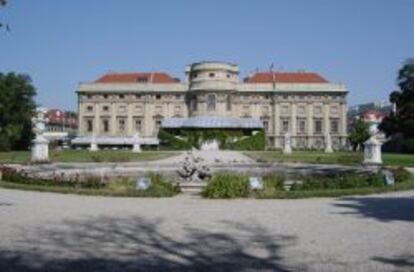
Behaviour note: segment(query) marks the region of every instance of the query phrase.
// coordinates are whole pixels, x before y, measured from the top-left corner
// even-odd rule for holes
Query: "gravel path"
[[[204,200],[189,196],[181,196],[169,199],[108,198],[19,191],[0,189],[0,271],[192,271],[414,271],[414,192],[408,192],[374,196],[334,199],[279,200]]]

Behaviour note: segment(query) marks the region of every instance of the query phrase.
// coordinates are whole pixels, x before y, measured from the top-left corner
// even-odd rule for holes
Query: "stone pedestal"
[[[142,152],[141,147],[139,143],[134,143],[133,145],[132,152],[137,153],[138,153]]]
[[[141,147],[141,142],[140,137],[138,133],[135,133],[133,137],[133,143],[132,152],[137,153],[142,152]]]
[[[94,152],[99,150],[98,146],[96,142],[92,142],[90,146],[89,151],[90,151]]]
[[[368,165],[380,165],[383,163],[382,158],[381,150],[382,142],[374,136],[371,136],[364,144],[364,159],[363,164]]]
[[[46,162],[49,160],[48,151],[49,151],[48,146],[49,142],[44,136],[40,135],[39,135],[31,142],[33,143],[31,153],[31,161],[34,162]]]
[[[325,135],[325,147],[324,152],[327,153],[333,153],[332,145],[332,141],[331,136],[329,133]]]
[[[90,146],[89,151],[94,152],[99,150],[98,145],[96,141],[96,139],[94,135],[92,137]]]
[[[291,139],[289,133],[286,133],[284,137],[284,141],[283,154],[291,154],[292,152],[291,143]]]

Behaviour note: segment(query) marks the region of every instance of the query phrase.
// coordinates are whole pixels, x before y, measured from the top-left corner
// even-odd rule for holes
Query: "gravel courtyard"
[[[205,200],[186,195],[168,199],[110,198],[42,193],[0,189],[0,271],[228,271],[414,271],[414,192],[408,192],[373,196],[336,199],[275,200]]]

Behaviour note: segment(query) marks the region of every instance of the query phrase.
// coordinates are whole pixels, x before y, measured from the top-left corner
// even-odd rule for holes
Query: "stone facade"
[[[282,148],[284,143],[284,134],[290,133],[292,148],[324,148],[325,135],[330,134],[333,148],[338,149],[346,145],[346,115],[347,109],[346,100],[347,90],[343,85],[330,83],[317,74],[301,72],[291,73],[271,72],[257,73],[240,81],[238,65],[220,62],[202,62],[192,64],[186,67],[186,81],[180,82],[163,73],[108,74],[93,82],[80,84],[78,90],[79,136],[133,137],[136,132],[143,138],[155,138],[164,118],[172,117],[221,116],[243,118],[255,118],[262,121],[265,130],[268,147]]]

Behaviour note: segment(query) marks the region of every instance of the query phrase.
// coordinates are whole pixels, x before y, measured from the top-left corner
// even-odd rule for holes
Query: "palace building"
[[[326,135],[330,134],[333,148],[340,149],[346,145],[347,134],[346,103],[347,88],[340,84],[332,83],[317,73],[305,72],[256,72],[240,80],[238,65],[222,62],[198,62],[187,66],[185,70],[185,78],[183,82],[163,72],[143,73],[110,73],[102,76],[93,82],[81,83],[77,89],[78,99],[79,135],[72,143],[77,144],[90,144],[93,138],[98,145],[126,146],[131,145],[134,134],[139,133],[143,144],[155,145],[159,142],[157,136],[160,128],[200,127],[206,129],[235,128],[264,129],[267,147],[281,148],[286,132],[290,135],[293,148],[323,148]]]

